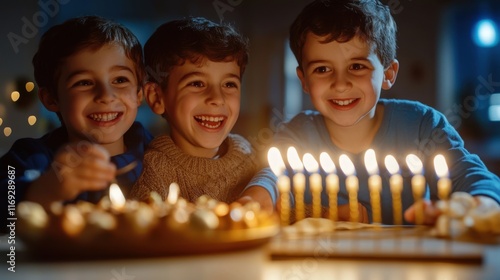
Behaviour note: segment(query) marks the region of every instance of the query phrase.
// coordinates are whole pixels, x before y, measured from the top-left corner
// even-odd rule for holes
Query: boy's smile
[[[213,158],[218,152],[220,146],[232,129],[239,115],[241,86],[240,75],[240,68],[236,61],[222,62],[215,62],[204,58],[195,63],[187,60],[182,64],[174,67],[169,73],[167,86],[159,94],[163,104],[156,109],[152,106],[153,110],[158,114],[165,114],[171,128],[170,135],[176,145],[189,155]]]

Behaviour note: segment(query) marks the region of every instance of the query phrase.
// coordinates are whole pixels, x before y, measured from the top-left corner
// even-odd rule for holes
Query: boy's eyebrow
[[[187,73],[180,78],[179,81],[180,82],[181,82],[193,76],[205,76],[207,75],[203,72],[195,71],[193,72],[191,72]],[[239,80],[240,80],[240,76],[236,74],[230,73],[227,76],[233,77],[238,79]]]
[[[125,70],[130,72],[133,74],[134,74],[134,70],[127,66],[123,65],[116,65],[112,67],[111,68],[112,71],[116,71]],[[77,75],[82,74],[88,72],[92,72],[88,70],[83,69],[85,70],[77,70],[72,72],[67,76],[66,80],[68,80]]]
[[[372,63],[372,61],[368,58],[364,56],[359,56],[361,57],[355,57],[348,59],[351,61],[365,61],[369,63]],[[310,67],[308,66],[315,64],[319,64],[323,63],[328,62],[328,60],[324,60],[321,59],[317,60],[309,61],[306,65],[306,67]]]

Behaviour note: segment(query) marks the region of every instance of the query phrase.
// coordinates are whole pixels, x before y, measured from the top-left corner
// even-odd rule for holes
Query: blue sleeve
[[[438,112],[432,114],[428,114],[429,122],[429,126],[421,128],[421,139],[427,139],[421,147],[425,153],[429,153],[428,169],[434,171],[433,163],[431,162],[436,154],[441,153],[446,158],[452,183],[452,192],[460,191],[469,193],[472,195],[481,195],[490,197],[500,204],[500,180],[498,176],[490,172],[478,156],[470,153],[465,149],[463,140],[453,126],[446,120],[445,116]],[[437,189],[431,189],[431,196],[437,197]],[[435,174],[427,174],[427,177],[435,177],[430,180],[437,180]]]
[[[20,139],[14,143],[12,147],[5,155],[0,158],[0,168],[2,168],[2,172],[0,172],[0,186],[2,195],[0,197],[0,218],[3,223],[7,221],[7,217],[12,217],[11,213],[8,210],[13,201],[16,207],[19,202],[24,200],[25,194],[28,187],[42,173],[50,166],[52,159],[52,155],[44,146],[32,139]],[[3,225],[1,231],[6,230]]]
[[[277,185],[276,187],[277,178],[270,168],[269,169],[268,167],[261,170],[255,175],[244,189],[243,192],[247,189],[252,186],[260,186],[267,190],[271,196],[273,204],[276,205],[278,194]]]

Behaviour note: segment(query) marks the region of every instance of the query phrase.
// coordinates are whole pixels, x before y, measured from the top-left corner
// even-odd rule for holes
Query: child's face
[[[86,140],[91,139],[103,145],[112,145],[118,142],[123,143],[123,135],[131,126],[136,118],[137,110],[142,98],[142,91],[138,92],[138,83],[134,63],[126,55],[124,49],[120,46],[110,44],[104,46],[97,50],[87,49],[78,52],[64,60],[60,67],[57,88],[58,99],[48,106],[49,110],[60,112],[68,131],[70,141]]]
[[[184,64],[173,67],[169,74],[166,91],[161,93],[163,106],[160,110],[153,110],[159,114],[165,114],[171,128],[171,136],[174,142],[185,152],[191,155],[202,157],[212,157],[216,155],[220,146],[232,129],[237,120],[239,114],[241,85],[240,68],[235,61],[225,62],[215,62],[205,59],[200,63],[194,64],[187,60]]]
[[[380,95],[381,89],[389,89],[394,81],[397,73],[397,61],[385,70],[378,57],[371,47],[356,36],[348,42],[342,43],[335,41],[327,43],[321,43],[325,37],[319,37],[309,32],[304,45],[302,59],[302,69],[297,68],[297,73],[301,81],[304,91],[310,95],[313,105],[326,119],[327,123],[333,123],[342,127],[352,126],[360,122],[368,122],[373,118]]]

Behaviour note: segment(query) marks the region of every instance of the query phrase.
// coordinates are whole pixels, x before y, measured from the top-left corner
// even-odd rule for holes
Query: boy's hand
[[[40,203],[44,206],[48,206],[53,201],[69,200],[73,199],[81,193],[87,191],[92,191],[101,190],[107,187],[111,181],[115,178],[116,166],[110,162],[110,157],[108,152],[102,147],[96,144],[85,143],[87,145],[71,144],[67,145],[60,149],[55,156],[50,168],[38,179],[32,183],[26,195],[26,199]]]
[[[424,199],[423,204],[423,209],[424,215],[423,224],[426,225],[433,225],[436,223],[437,219],[441,213],[441,211],[437,208],[433,202]],[[411,223],[415,223],[416,217],[415,219],[416,213],[416,204],[412,204],[404,213],[404,216],[405,220]]]
[[[339,221],[350,221],[350,208],[349,204],[338,205],[338,215]],[[358,222],[365,223],[369,223],[368,215],[367,213],[367,209],[360,203],[358,203],[358,212],[359,217]]]
[[[424,201],[424,225],[435,225],[438,218],[442,213],[436,206],[435,202],[428,201]],[[472,207],[477,207],[483,209],[500,209],[500,205],[496,201],[489,197],[483,196],[473,196],[475,203]],[[415,203],[405,211],[404,216],[405,220],[412,223],[415,223]]]
[[[245,190],[240,197],[235,201],[243,205],[254,201],[259,203],[261,207],[261,210],[266,211],[269,213],[273,213],[274,209],[271,196],[270,195],[267,190],[262,187],[258,186],[253,186]]]

